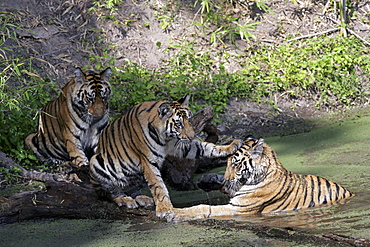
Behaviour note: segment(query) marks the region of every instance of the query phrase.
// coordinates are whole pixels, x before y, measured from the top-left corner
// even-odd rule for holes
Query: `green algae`
[[[332,180],[353,192],[357,195],[343,204],[329,207],[319,207],[303,211],[266,215],[240,216],[231,218],[237,222],[243,222],[247,225],[256,223],[272,227],[299,229],[317,236],[327,233],[343,234],[358,238],[370,238],[370,198],[369,175],[370,152],[369,148],[370,140],[370,117],[365,115],[359,117],[355,115],[345,120],[331,119],[334,123],[324,125],[306,133],[280,137],[269,137],[265,140],[276,152],[284,167],[291,171],[296,173],[317,175]],[[263,237],[248,229],[226,229],[222,227],[190,224],[186,222],[177,224],[168,223],[163,221],[143,220],[136,221],[128,220],[109,221],[105,220],[64,220],[29,222],[0,226],[0,246],[297,246],[297,242]],[[175,206],[188,206],[201,203],[222,204],[228,202],[228,197],[218,192],[206,193],[200,190],[192,191],[176,191],[170,190],[171,198]],[[210,171],[223,174],[225,167],[221,167]],[[307,246],[314,246],[311,242]]]
[[[370,174],[369,170],[370,160],[370,116],[365,115],[360,117],[356,115],[343,120],[331,119],[332,123],[316,128],[310,132],[280,137],[269,137],[264,140],[273,148],[285,168],[295,173],[306,174],[311,174],[326,178],[341,185],[357,195],[343,204],[327,207],[322,207],[294,212],[271,215],[234,217],[234,219],[253,222],[257,222],[271,226],[277,226],[297,227],[314,234],[335,233],[347,235],[358,238],[370,238],[370,191],[369,182]],[[209,202],[225,202],[225,197],[216,192],[208,193],[202,192],[203,199]],[[215,169],[209,172],[223,174],[225,167]],[[172,196],[174,203],[178,200],[177,191]],[[198,194],[193,201],[201,201],[199,192]],[[193,192],[186,192],[186,197],[189,198]]]
[[[276,246],[271,243],[275,240],[268,241],[247,230],[239,230],[237,234],[235,229],[223,230],[211,227],[191,225],[187,223],[174,224],[158,221],[139,222],[96,220],[57,220],[55,221],[25,222],[17,224],[5,225],[0,227],[0,246],[14,247],[27,246],[36,246],[40,247],[47,246],[128,246],[165,246],[163,247],[189,246]]]

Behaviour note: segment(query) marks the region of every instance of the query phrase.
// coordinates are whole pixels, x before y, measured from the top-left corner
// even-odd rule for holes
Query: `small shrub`
[[[38,110],[50,100],[50,96],[56,94],[57,89],[54,83],[43,79],[36,75],[36,71],[32,72],[28,70],[32,68],[31,59],[16,63],[3,60],[0,64],[0,68],[4,68],[1,72],[0,83],[0,150],[9,155],[17,161],[27,166],[31,166],[35,164],[36,159],[32,152],[25,149],[24,142],[25,137],[31,132],[36,130],[37,122]]]
[[[253,91],[260,97],[267,93],[286,92],[293,96],[299,95],[313,98],[314,99],[319,98],[318,106],[325,104],[333,106],[340,105],[348,105],[354,102],[358,102],[358,99],[364,99],[364,90],[358,76],[360,73],[369,74],[369,65],[368,48],[364,47],[360,41],[353,37],[338,37],[333,38],[325,37],[320,37],[304,41],[288,43],[272,47],[262,47],[255,52],[251,52],[245,57],[244,68],[242,72],[254,81]]]

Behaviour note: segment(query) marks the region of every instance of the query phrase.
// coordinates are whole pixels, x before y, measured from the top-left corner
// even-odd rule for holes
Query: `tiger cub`
[[[167,155],[184,158],[213,157],[227,156],[235,152],[241,146],[242,140],[234,140],[230,145],[220,146],[194,139],[194,131],[190,122],[191,114],[188,106],[189,96],[185,96],[178,101],[150,101],[141,103],[135,106],[125,115],[115,120],[106,127],[101,135],[96,153],[90,161],[90,170],[91,182],[108,196],[120,206],[124,205],[130,208],[153,205],[153,198],[141,195],[140,188],[147,184],[153,197],[156,208],[156,216],[162,217],[171,212],[173,207],[166,187],[161,176],[160,170]]]
[[[97,73],[90,71],[83,72],[79,67],[74,72],[74,77],[62,88],[61,93],[58,98],[46,104],[42,109],[40,113],[38,131],[28,135],[25,140],[26,146],[35,153],[40,160],[55,164],[59,164],[70,161],[72,166],[80,167],[88,165],[89,159],[94,154],[98,141],[101,132],[108,123],[108,103],[111,93],[111,88],[109,81],[112,71],[108,68],[101,72]]]
[[[172,221],[178,221],[212,217],[217,216],[227,216],[241,214],[246,214],[265,213],[300,209],[322,205],[329,205],[338,203],[355,195],[350,192],[339,185],[326,179],[312,175],[305,175],[295,174],[285,169],[279,161],[273,149],[266,144],[262,138],[258,139],[251,137],[244,141],[242,147],[233,155],[229,157],[224,177],[215,174],[206,176],[200,179],[198,185],[207,190],[218,188],[232,197],[228,205],[219,205],[215,206],[205,205],[199,205],[187,208],[173,209],[173,214],[168,216],[167,220]]]

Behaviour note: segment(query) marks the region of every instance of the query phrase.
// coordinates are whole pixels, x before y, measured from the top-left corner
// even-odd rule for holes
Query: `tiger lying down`
[[[224,177],[215,174],[206,176],[198,182],[198,187],[208,190],[219,189],[232,197],[228,205],[219,205],[215,206],[207,205],[199,205],[186,208],[173,208],[173,214],[167,217],[167,221],[178,221],[208,218],[216,216],[227,216],[245,214],[268,213],[281,211],[296,210],[304,208],[313,207],[317,205],[329,205],[338,203],[355,195],[350,192],[339,185],[326,179],[312,175],[305,175],[295,174],[285,169],[280,163],[273,149],[266,144],[262,138],[256,140],[252,137],[248,137],[243,143],[242,147],[228,159],[227,167]]]

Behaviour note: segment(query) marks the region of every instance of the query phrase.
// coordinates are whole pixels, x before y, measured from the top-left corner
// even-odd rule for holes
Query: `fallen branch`
[[[331,28],[333,29],[328,29],[328,30],[316,33],[305,35],[298,37],[285,41],[283,42],[285,43],[297,40],[308,38],[315,37],[313,36],[318,36],[328,33],[337,31],[341,29],[342,28]]]
[[[353,35],[367,45],[370,46],[370,43],[363,38],[363,37],[359,35],[355,32],[353,30],[347,29],[347,31]]]
[[[46,182],[47,192],[37,191],[29,191],[17,193],[6,198],[0,196],[0,224],[11,223],[34,219],[53,218],[96,219],[125,219],[131,216],[142,216],[155,218],[154,213],[154,209],[128,209],[125,207],[118,208],[114,203],[99,200],[93,188],[89,186],[81,186],[73,183],[57,182]]]
[[[83,179],[84,182],[77,184],[68,181],[59,175],[45,172],[33,171],[27,170],[10,158],[4,153],[0,152],[0,167],[4,167],[8,169],[18,168],[20,176],[30,179],[44,182],[46,187],[46,191],[30,191],[18,193],[5,198],[0,196],[0,224],[5,223],[10,223],[38,218],[93,218],[116,219],[122,219],[134,215],[136,216],[155,217],[153,208],[128,209],[125,207],[118,208],[114,203],[99,200],[88,179]],[[214,140],[219,139],[214,133],[217,129],[208,122],[213,118],[212,107],[206,107],[194,115],[192,122],[195,131],[198,135],[204,128],[210,133],[209,137]],[[195,170],[194,166],[195,162],[192,160],[185,161],[177,159],[173,160],[177,168],[169,166],[169,169],[178,169],[179,173],[169,173],[176,178],[186,178],[180,182],[186,183],[192,180],[192,175]],[[88,176],[88,169],[80,169],[78,175],[84,175]]]
[[[19,169],[20,169],[19,174],[20,176],[34,180],[45,182],[50,181],[54,181],[63,182],[61,181],[67,182],[64,178],[57,174],[53,174],[45,172],[33,171],[31,171],[27,170],[18,164],[12,159],[8,157],[5,153],[1,152],[0,153],[0,167],[3,167],[8,169],[12,169],[15,167]]]

